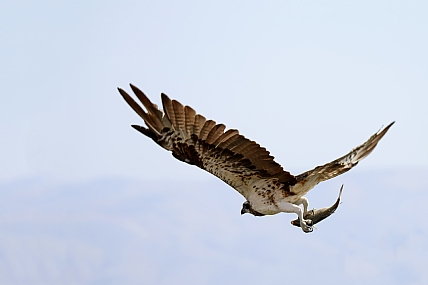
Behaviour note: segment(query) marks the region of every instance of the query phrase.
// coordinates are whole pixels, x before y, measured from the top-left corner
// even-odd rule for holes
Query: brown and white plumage
[[[226,130],[226,126],[207,119],[188,106],[184,106],[176,100],[171,100],[166,94],[161,93],[163,111],[150,101],[144,93],[136,87],[131,85],[133,92],[144,106],[145,110],[122,89],[117,88],[125,100],[144,121],[147,127],[136,125],[131,125],[137,130],[154,140],[158,145],[171,152],[174,157],[189,164],[194,165],[211,173],[218,177],[235,189],[246,198],[241,213],[251,213],[258,216],[275,214],[281,212],[293,212],[299,215],[302,229],[306,232],[312,231],[311,222],[303,219],[303,215],[307,212],[308,202],[304,195],[320,182],[333,178],[349,170],[370,153],[392,125],[393,123],[371,137],[363,144],[354,149],[346,155],[331,162],[295,176],[286,171],[279,165],[265,148],[239,134],[238,130],[232,129]],[[304,211],[299,206],[304,205]]]

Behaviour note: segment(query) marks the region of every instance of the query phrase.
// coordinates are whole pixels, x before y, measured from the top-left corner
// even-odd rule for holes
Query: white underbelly
[[[290,192],[295,193],[295,195],[284,195],[280,186],[272,189],[271,188],[270,195],[261,195],[260,192],[255,191],[246,199],[251,203],[252,207],[255,211],[259,212],[265,215],[273,215],[281,212],[277,206],[278,203],[283,202],[294,203],[308,192],[318,184],[314,177],[310,177],[310,178],[306,180],[296,184],[290,187]],[[260,186],[267,185],[261,181],[258,181],[250,186],[256,186],[256,188]]]
[[[262,214],[267,215],[273,215],[281,212],[277,206],[276,201],[278,201],[278,195],[280,196],[284,196],[282,190],[283,185],[275,180],[275,181],[268,179],[258,179],[251,182],[248,186],[251,190],[249,191],[250,195],[246,197],[249,202],[254,210]],[[289,197],[282,197],[281,201],[282,200]]]

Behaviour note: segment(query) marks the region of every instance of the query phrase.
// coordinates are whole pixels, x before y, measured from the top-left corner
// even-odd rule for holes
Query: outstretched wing
[[[311,188],[317,184],[323,181],[333,178],[346,172],[358,164],[358,162],[364,158],[371,153],[378,143],[387,132],[389,129],[395,122],[392,122],[387,126],[376,133],[369,138],[366,142],[350,151],[349,153],[331,162],[321,166],[318,166],[313,169],[296,176],[297,180],[297,184],[302,185],[303,187],[296,187],[297,191],[293,191],[297,194],[296,192],[308,190],[304,185],[307,183],[310,184]]]
[[[131,88],[137,97],[144,106],[146,111],[123,90],[117,88],[125,100],[144,121],[147,127],[131,125],[137,130],[154,140],[158,145],[171,152],[174,157],[189,164],[195,165],[215,175],[240,192],[244,197],[248,197],[250,190],[247,186],[255,179],[266,179],[271,184],[277,184],[294,185],[297,179],[279,165],[265,148],[239,134],[239,130],[231,129],[225,131],[226,125],[218,124],[213,120],[209,120],[198,114],[190,106],[184,106],[176,100],[172,100],[165,94],[161,93],[163,111],[153,104],[141,90],[131,84]]]

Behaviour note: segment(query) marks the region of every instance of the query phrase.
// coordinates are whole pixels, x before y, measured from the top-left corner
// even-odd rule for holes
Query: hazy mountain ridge
[[[214,178],[205,182],[179,181],[138,181],[116,178],[109,178],[83,183],[56,185],[42,179],[14,181],[0,185],[0,280],[5,284],[211,284],[243,282],[250,284],[274,284],[286,280],[307,283],[313,278],[304,281],[298,276],[310,270],[320,284],[329,283],[368,284],[423,284],[428,281],[428,274],[423,270],[428,260],[419,254],[428,250],[428,228],[425,223],[424,207],[428,199],[428,183],[424,180],[425,168],[416,170],[354,171],[320,185],[308,194],[311,206],[318,208],[331,205],[335,201],[341,183],[345,183],[342,203],[336,213],[318,225],[318,229],[311,234],[306,234],[289,223],[296,215],[286,214],[260,218],[239,214],[243,198],[222,182]]]

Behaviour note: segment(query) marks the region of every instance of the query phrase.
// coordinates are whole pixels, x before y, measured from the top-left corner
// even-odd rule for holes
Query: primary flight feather
[[[309,219],[303,219],[308,213],[308,200],[304,195],[319,183],[337,176],[346,172],[352,168],[362,159],[372,152],[381,138],[385,135],[394,122],[370,137],[366,142],[352,150],[347,154],[331,162],[295,176],[286,171],[279,165],[265,148],[239,134],[238,130],[233,129],[225,130],[226,126],[207,119],[188,106],[184,106],[179,102],[171,99],[165,94],[161,93],[163,111],[159,109],[157,105],[152,103],[143,92],[131,84],[131,89],[142,104],[145,110],[127,93],[118,87],[119,92],[130,106],[144,121],[147,126],[131,125],[137,130],[151,139],[166,150],[171,151],[173,156],[182,161],[205,170],[216,176],[238,191],[246,199],[241,210],[241,214],[250,213],[256,216],[271,215],[283,212],[297,214],[300,222],[300,226],[304,232],[312,232],[314,223]]]

